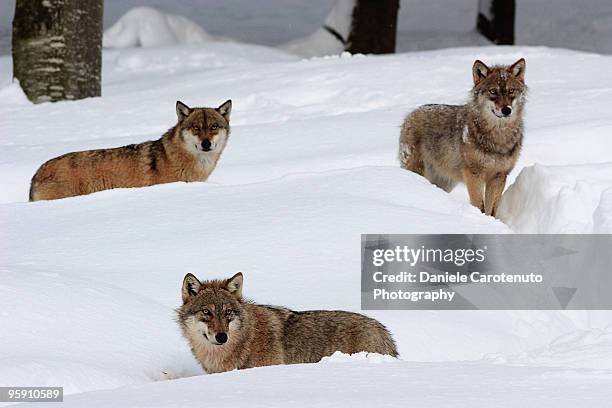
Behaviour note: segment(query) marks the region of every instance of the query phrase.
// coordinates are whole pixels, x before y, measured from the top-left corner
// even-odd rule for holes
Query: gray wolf
[[[424,105],[411,112],[406,118],[401,128],[399,146],[399,158],[401,167],[426,177],[429,181],[448,192],[460,181],[466,184],[471,203],[487,215],[495,216],[508,174],[513,169],[519,156],[523,139],[523,115],[527,91],[525,80],[526,61],[522,58],[510,66],[488,66],[477,59],[473,65],[472,74],[474,83],[469,101],[463,105]]]
[[[175,182],[206,181],[214,169],[230,135],[229,121],[232,103],[230,99],[217,108],[190,108],[178,100],[176,104],[177,124],[166,132],[160,139],[116,148],[92,150],[69,153],[49,160],[40,167],[32,178],[29,197],[30,201],[49,200],[88,194],[107,189],[150,186],[156,184]]]
[[[315,363],[337,351],[345,353],[370,352],[398,356],[395,344],[386,328],[378,321],[359,314],[342,311],[293,311],[285,308],[257,304],[242,298],[243,276],[240,272],[228,279],[200,281],[190,273],[184,277],[182,288],[182,306],[177,310],[178,320],[184,336],[188,341],[194,355],[208,374],[262,366],[284,364]]]

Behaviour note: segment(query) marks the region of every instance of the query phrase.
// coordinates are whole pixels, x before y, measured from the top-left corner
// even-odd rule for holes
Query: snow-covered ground
[[[337,360],[315,365],[297,367],[285,366],[256,368],[248,371],[182,379],[176,381],[142,385],[70,396],[61,403],[45,404],[44,407],[70,408],[75,407],[108,408],[120,406],[135,408],[190,407],[197,408],[210,405],[221,408],[250,407],[392,407],[405,406],[419,408],[443,407],[464,408],[477,408],[494,407],[499,408],[534,407],[608,407],[610,394],[604,390],[610,386],[610,373],[606,370],[585,370],[516,366],[503,366],[479,363],[369,363],[359,358],[347,361]],[[39,407],[40,404],[25,404],[19,407]]]
[[[245,275],[245,295],[259,302],[284,305],[297,309],[360,309],[360,233],[512,233],[508,225],[481,214],[468,204],[464,186],[449,195],[398,167],[396,152],[400,124],[406,112],[425,102],[463,102],[471,85],[470,67],[474,59],[503,63],[526,57],[529,94],[525,147],[509,183],[527,168],[503,200],[516,221],[524,210],[533,218],[510,226],[536,223],[550,212],[583,219],[611,219],[609,185],[612,115],[601,108],[612,99],[612,57],[546,48],[468,48],[373,57],[347,56],[302,60],[274,49],[231,43],[210,43],[194,46],[108,50],[104,51],[103,98],[31,106],[11,78],[10,57],[0,57],[0,385],[63,385],[70,395],[64,406],[246,406],[448,406],[606,406],[612,383],[612,312],[503,311],[493,312],[376,311],[366,313],[387,324],[397,341],[402,361],[386,362],[376,358],[338,356],[316,365],[271,367],[206,376],[196,364],[172,317],[179,303],[181,279],[188,270],[206,278],[229,276],[240,269]],[[50,202],[27,203],[29,178],[43,161],[69,151],[117,146],[156,138],[175,123],[174,102],[179,99],[190,105],[217,105],[230,97],[234,102],[231,139],[209,183],[171,184],[139,189],[124,189]],[[548,199],[555,191],[544,190],[533,206],[512,206],[526,196],[540,194],[539,186],[589,192],[583,207]],[[574,187],[574,180],[584,180],[585,187]]]

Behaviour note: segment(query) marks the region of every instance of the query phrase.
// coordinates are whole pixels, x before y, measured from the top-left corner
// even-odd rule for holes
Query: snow
[[[149,0],[150,4],[156,7],[136,7],[129,10],[129,2],[105,4],[114,18],[112,27],[105,32],[104,45],[108,47],[154,46],[211,41],[214,37],[201,27],[212,27],[217,38],[237,38],[243,41],[256,42],[276,46],[283,50],[305,57],[332,55],[341,53],[345,46],[322,26],[326,25],[336,30],[344,40],[348,39],[354,0],[325,1],[319,0],[308,8],[298,10],[300,5],[286,2],[275,4],[273,0],[259,1],[255,10],[251,4],[234,4],[234,8],[201,0],[183,4],[177,7]],[[587,7],[579,0],[561,0],[553,2],[518,0],[515,38],[518,45],[541,45],[570,48],[612,54],[612,4],[606,0],[590,0]],[[479,4],[478,0],[455,1],[450,8],[447,0],[413,0],[401,2],[398,19],[397,50],[401,52],[478,45],[490,45],[489,41],[475,31],[475,23]],[[290,40],[278,41],[287,35],[283,26],[276,27],[275,37],[266,32],[280,21],[289,21],[293,36]],[[260,22],[270,18],[267,24],[250,28],[251,21],[238,13],[235,9],[256,16]],[[236,21],[240,21],[240,30],[232,31],[227,28],[236,26]],[[184,16],[175,15],[177,8]],[[124,13],[119,19],[120,11]]]
[[[142,47],[153,47],[168,46],[178,44],[187,44],[200,43],[213,40],[212,36],[207,33],[196,23],[186,17],[163,13],[153,8],[147,7],[136,7],[127,12],[112,26],[104,32],[103,41],[103,46],[111,48]]]
[[[220,40],[210,35],[199,25],[188,18],[163,12],[151,7],[135,7],[127,12],[112,26],[104,32],[103,46],[109,48],[148,47],[168,46],[178,44],[193,44]],[[344,43],[336,38],[325,29],[321,27],[308,36],[290,41],[284,44],[278,45],[280,49],[303,57],[322,56],[342,53],[345,47]],[[349,36],[352,12],[355,4],[355,0],[339,0],[324,21],[324,25],[333,29],[346,41]]]
[[[314,34],[332,46],[334,38],[320,29],[327,16],[336,5],[336,0],[233,0],[229,2],[214,0],[194,0],[175,2],[160,0],[104,0],[104,28],[108,29],[133,8],[143,6],[153,7],[162,13],[186,17],[214,37],[232,38],[240,41],[272,46],[305,41]],[[612,3],[608,0],[517,0],[516,41],[518,45],[538,45],[569,48],[611,54],[612,50]],[[402,0],[399,13],[397,46],[399,52],[463,46],[488,45],[488,41],[476,34],[474,30],[479,0]],[[0,17],[0,54],[10,54],[11,28],[15,0],[4,0]]]
[[[398,343],[401,361],[373,355],[332,356],[319,364],[260,368],[206,376],[193,358],[173,319],[183,276],[190,271],[203,278],[221,278],[243,270],[246,296],[262,303],[283,305],[297,310],[326,308],[360,311],[360,233],[512,233],[517,224],[497,222],[469,205],[463,185],[449,195],[420,177],[399,168],[396,157],[400,123],[407,112],[426,102],[460,103],[468,96],[473,59],[505,64],[526,57],[529,94],[525,146],[503,201],[512,217],[520,216],[524,199],[544,185],[539,207],[562,188],[571,192],[549,210],[584,199],[585,204],[560,214],[556,223],[592,220],[592,231],[609,225],[611,215],[609,140],[612,118],[599,107],[612,97],[612,57],[538,47],[485,47],[381,56],[343,56],[303,60],[277,49],[234,43],[210,43],[152,48],[105,49],[103,59],[103,98],[35,105],[25,102],[18,86],[11,82],[11,58],[0,57],[0,193],[0,385],[63,385],[68,396],[62,406],[200,406],[206,401],[218,406],[372,406],[515,406],[529,401],[530,406],[606,406],[612,381],[612,313],[605,311],[575,312],[545,311],[365,311],[387,325]],[[229,98],[233,99],[232,134],[218,166],[207,183],[176,183],[139,189],[121,189],[56,201],[27,203],[29,179],[43,161],[69,151],[117,146],[157,138],[176,121],[174,106],[176,99],[195,106],[215,106]],[[560,94],[572,99],[562,104]]]
[[[278,47],[282,49],[304,57],[321,56],[339,54],[343,52],[345,48],[345,43],[349,37],[351,26],[352,15],[355,4],[355,0],[338,0],[326,18],[322,27],[307,36],[293,40]],[[339,40],[323,26],[333,30],[341,37],[343,41]]]
[[[578,404],[589,407],[606,407],[609,403],[610,372],[606,370],[591,370],[532,367],[511,367],[475,362],[463,362],[442,364],[428,363],[369,364],[359,360],[345,364],[320,364],[293,366],[266,367],[129,387],[70,396],[61,403],[46,403],[44,407],[128,407],[139,408],[202,407],[210,404],[216,407],[369,407],[373,406],[388,407],[407,406],[419,408],[437,407],[480,408],[490,407],[511,408],[518,406],[550,408],[574,407]],[[25,404],[20,407],[39,407],[41,404]]]
[[[515,232],[524,233],[612,233],[612,161],[611,163],[565,166],[545,166],[537,164],[523,169],[513,185],[504,193],[499,210],[499,218],[512,228]]]
[[[486,356],[485,360],[512,365],[558,367],[578,369],[589,368],[604,370],[609,370],[612,364],[612,356],[607,353],[612,345],[612,332],[600,329],[592,329],[588,330],[578,330],[559,337],[548,345],[541,347],[512,356],[501,357],[494,355]]]

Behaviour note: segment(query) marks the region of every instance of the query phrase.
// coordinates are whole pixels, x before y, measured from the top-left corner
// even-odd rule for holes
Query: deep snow
[[[50,407],[110,407],[152,408],[173,407],[197,408],[209,405],[217,407],[372,407],[390,407],[406,406],[418,408],[444,407],[463,408],[507,408],[526,407],[551,408],[585,406],[590,407],[606,407],[609,403],[610,372],[602,370],[597,371],[561,368],[503,366],[479,363],[402,363],[366,362],[359,358],[344,361],[340,356],[332,361],[315,365],[265,367],[167,382],[127,387],[116,390],[100,391],[67,397],[63,403],[45,404]],[[26,404],[22,407],[37,407],[41,405]]]
[[[596,233],[612,234],[612,162],[608,163],[561,166],[545,166],[538,164],[523,169],[516,181],[506,192],[499,210],[499,218],[511,227],[517,233],[579,233],[583,234]]]
[[[539,162],[547,180],[526,176],[503,199],[509,203],[534,192],[538,182],[553,186],[572,185],[566,174],[581,175],[589,184],[606,178],[611,143],[612,116],[599,108],[604,100],[612,100],[612,57],[544,48],[469,48],[378,57],[348,56],[302,60],[274,49],[230,43],[209,43],[205,45],[104,51],[103,98],[31,106],[16,84],[11,84],[10,58],[0,57],[0,285],[0,385],[63,385],[69,394],[128,386],[117,390],[70,397],[64,405],[133,406],[201,405],[204,389],[215,405],[308,406],[368,405],[459,406],[513,406],[530,400],[532,406],[605,405],[612,378],[610,339],[612,312],[484,312],[379,311],[366,313],[383,321],[395,335],[403,361],[377,364],[357,357],[347,364],[323,363],[309,366],[273,367],[163,382],[157,380],[202,374],[173,320],[173,309],[179,305],[181,277],[190,270],[203,278],[225,277],[241,269],[245,274],[245,295],[257,301],[303,309],[318,308],[359,310],[360,233],[512,233],[507,225],[482,215],[468,204],[464,186],[448,195],[421,178],[398,168],[396,150],[400,124],[406,112],[425,102],[463,102],[471,85],[470,68],[475,57],[487,62],[511,62],[525,55],[529,90],[525,147],[509,183],[526,167]],[[174,104],[177,98],[191,105],[217,105],[228,98],[233,98],[232,137],[209,183],[177,183],[140,189],[123,189],[52,202],[26,203],[29,178],[43,161],[69,151],[122,145],[157,138],[175,122]],[[601,193],[597,217],[610,220],[610,200]],[[586,165],[594,171],[556,171],[556,166]],[[595,218],[592,205],[584,212],[562,212],[582,219]]]

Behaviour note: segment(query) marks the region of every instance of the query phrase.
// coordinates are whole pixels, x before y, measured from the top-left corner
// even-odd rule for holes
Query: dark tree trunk
[[[397,17],[399,8],[399,0],[355,0],[355,6],[353,10],[351,27],[347,42],[346,51],[352,53],[375,54],[394,53],[396,45]]]
[[[514,44],[514,33],[516,6],[516,0],[479,0],[479,13],[477,19],[477,30],[484,36],[491,41],[496,44],[510,45]]]
[[[50,101],[71,100],[100,96],[103,0],[17,0],[13,25],[12,42],[13,74],[19,81],[28,98],[35,103]]]

